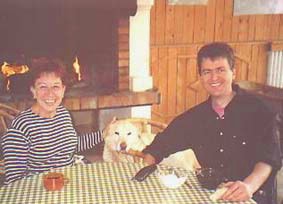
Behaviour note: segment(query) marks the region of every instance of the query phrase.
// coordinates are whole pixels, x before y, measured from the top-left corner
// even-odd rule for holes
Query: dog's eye
[[[131,132],[128,132],[127,136],[128,134],[128,136],[132,134]]]
[[[119,132],[115,132],[115,134],[119,136]]]

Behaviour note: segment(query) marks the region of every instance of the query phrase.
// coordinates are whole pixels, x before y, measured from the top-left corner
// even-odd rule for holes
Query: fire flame
[[[6,62],[4,62],[1,68],[2,73],[7,77],[11,76],[12,75],[17,74],[26,73],[29,69],[27,65],[23,65],[17,66],[11,65]]]
[[[5,61],[1,67],[1,71],[5,77],[9,77],[9,76],[17,74],[21,74],[25,73],[29,71],[29,69],[27,65],[10,65],[10,64],[6,62]],[[8,79],[6,87],[7,89],[8,91],[9,89],[10,82]]]
[[[78,57],[76,57],[74,62],[73,65],[75,71],[78,75],[78,81],[81,81],[81,75],[79,62]]]

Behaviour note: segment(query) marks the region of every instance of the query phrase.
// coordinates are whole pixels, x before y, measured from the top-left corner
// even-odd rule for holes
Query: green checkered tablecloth
[[[146,204],[150,203],[165,204],[184,204],[182,203],[191,204],[228,203],[230,202],[213,202],[208,198],[213,192],[201,188],[194,175],[193,172],[188,172],[188,182],[192,187],[184,185],[176,189],[169,189],[165,187],[160,183],[156,171],[152,174],[143,182],[132,181],[131,179],[139,169],[144,166],[140,163],[95,163],[86,165],[77,165],[60,169],[52,170],[58,172],[63,172],[69,179],[69,183],[60,191],[50,192],[45,190],[42,184],[42,174],[37,175],[20,180],[6,186],[0,187],[0,204],[38,204],[42,203],[47,204],[61,204],[65,203],[76,204],[134,204]],[[251,200],[247,202],[238,202],[242,204],[254,204],[255,202]],[[175,169],[176,172],[183,170]]]

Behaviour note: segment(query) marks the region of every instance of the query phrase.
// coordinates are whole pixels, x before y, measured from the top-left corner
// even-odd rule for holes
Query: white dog
[[[136,122],[131,122],[125,119],[126,120],[117,120],[109,125],[108,126],[103,133],[105,144],[103,152],[103,157],[104,161],[109,162],[136,162],[138,157],[134,157],[133,155],[137,155],[148,145],[154,140],[155,134],[151,133],[150,129],[145,128],[140,124]],[[181,151],[171,155],[167,158],[166,158],[160,163],[171,166],[180,167],[188,170],[192,170],[200,167],[200,166],[193,151],[190,149]],[[130,154],[125,154],[125,152],[128,153]]]
[[[103,153],[103,157],[104,161],[111,162],[133,162],[135,161],[133,156],[125,154],[120,151],[124,151],[126,152],[131,150],[134,151],[141,151],[149,144],[150,144],[154,137],[155,136],[150,134],[146,135],[141,133],[141,126],[133,123],[126,120],[118,120],[111,123],[103,133],[105,144]]]

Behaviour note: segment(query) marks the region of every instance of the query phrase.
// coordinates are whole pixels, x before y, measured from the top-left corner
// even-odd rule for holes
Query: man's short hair
[[[214,42],[205,45],[200,49],[197,55],[197,59],[198,71],[200,75],[201,73],[201,64],[203,60],[208,58],[209,59],[214,60],[218,58],[226,58],[232,71],[234,68],[235,60],[234,53],[233,49],[227,43],[221,42]]]

